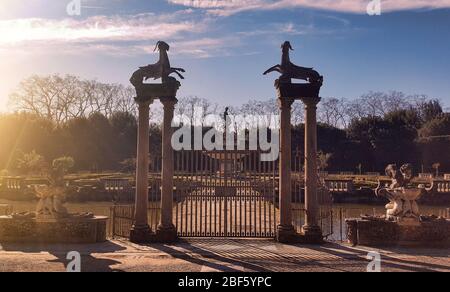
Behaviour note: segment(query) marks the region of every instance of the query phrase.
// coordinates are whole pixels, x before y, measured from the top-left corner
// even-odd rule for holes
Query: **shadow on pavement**
[[[402,254],[417,255],[412,250],[407,253],[407,249],[396,249],[394,250],[384,249],[380,251],[382,262],[382,267],[404,271],[423,272],[436,272],[437,269],[450,271],[449,270],[450,265],[446,266],[416,261],[407,260],[401,259],[387,255],[382,253],[383,250],[390,251]],[[343,259],[347,259],[357,257],[362,261],[369,263],[369,260],[367,259],[368,251],[363,251],[359,249],[344,246],[339,244],[331,243],[326,243],[328,244],[319,247],[315,246],[309,246],[310,249],[329,254]],[[374,249],[375,252],[379,249]]]
[[[172,246],[151,244],[146,246],[159,250],[175,258],[187,261],[194,264],[207,267],[222,272],[242,272],[244,271],[238,267],[243,267],[246,271],[259,272],[271,272],[271,270],[260,265],[254,264],[244,260],[230,257],[228,253],[225,254],[219,251],[213,251],[184,240],[180,240],[177,244]],[[217,245],[226,245],[228,241],[223,241],[216,239],[210,241]],[[175,247],[181,247],[188,252],[183,252],[174,248]]]
[[[107,242],[95,244],[84,244],[80,245],[74,244],[36,244],[14,243],[0,243],[1,250],[8,252],[37,253],[45,252],[55,257],[56,259],[47,261],[50,263],[63,263],[65,269],[70,261],[66,258],[68,253],[74,251],[79,252],[81,256],[81,268],[82,272],[120,272],[120,270],[112,269],[111,266],[121,263],[117,261],[106,259],[100,259],[93,256],[93,254],[102,254],[118,252],[126,249],[126,248],[108,240]]]

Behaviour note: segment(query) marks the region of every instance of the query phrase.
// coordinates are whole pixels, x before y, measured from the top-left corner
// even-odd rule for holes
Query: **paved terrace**
[[[329,243],[323,246],[301,246],[285,245],[266,240],[197,239],[180,242],[174,245],[158,245],[138,246],[125,241],[110,241],[102,244],[92,245],[48,245],[0,244],[0,271],[65,271],[67,253],[71,251],[77,251],[81,253],[82,271],[88,272],[92,271],[157,272],[238,272],[245,271],[280,272],[285,271],[308,272],[318,271],[329,272],[339,272],[343,271],[360,272],[366,271],[369,262],[366,258],[369,251],[378,251],[382,257],[382,271],[393,271],[397,272],[406,271],[426,272],[437,271],[450,271],[449,250],[441,249],[377,249],[360,247],[354,248],[347,245]]]

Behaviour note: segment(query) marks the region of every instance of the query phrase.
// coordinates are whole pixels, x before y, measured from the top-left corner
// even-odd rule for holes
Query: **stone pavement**
[[[368,252],[375,251],[381,253],[382,271],[415,271],[419,272],[442,271],[450,272],[449,250],[441,249],[411,249],[401,248],[377,249],[360,247],[354,248],[347,245],[330,243],[320,246],[283,245],[270,240],[193,239],[182,241],[173,245],[159,245],[155,244],[146,246],[135,245],[125,241],[116,240],[96,245],[50,245],[0,244],[0,271],[65,271],[67,253],[71,251],[77,251],[82,255],[81,262],[82,271],[97,271],[101,272],[114,271],[135,272],[139,271],[152,272],[239,272],[245,271],[278,272],[288,271],[297,272],[311,272],[315,271],[332,272],[348,271],[353,272],[365,272],[370,261],[366,259]]]

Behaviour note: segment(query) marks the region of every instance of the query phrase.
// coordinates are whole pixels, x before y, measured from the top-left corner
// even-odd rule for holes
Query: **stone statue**
[[[133,74],[130,80],[133,86],[137,87],[143,84],[143,82],[151,78],[155,79],[162,79],[163,84],[167,83],[176,82],[175,78],[168,76],[174,73],[178,75],[182,79],[184,79],[183,75],[180,74],[180,72],[185,72],[185,70],[181,68],[172,68],[169,60],[168,53],[170,47],[167,43],[162,41],[158,41],[155,48],[155,52],[158,48],[160,54],[159,59],[157,63],[142,67]]]
[[[39,201],[37,206],[36,213],[37,218],[64,218],[69,216],[67,209],[63,205],[63,200],[65,192],[64,175],[64,171],[62,167],[56,167],[50,171],[49,179],[49,185],[35,186],[35,191]]]
[[[231,122],[228,117],[229,117],[230,113],[229,115],[229,109],[230,111],[229,107],[226,107],[225,110],[223,118],[224,119],[224,123],[225,133],[227,133],[230,129]]]
[[[229,107],[227,107],[225,108],[224,117],[224,121],[227,121],[227,119],[229,115]]]
[[[282,58],[281,65],[276,65],[267,70],[264,75],[275,71],[282,74],[278,82],[285,83],[291,83],[293,79],[298,79],[307,81],[312,84],[322,85],[323,81],[323,77],[316,71],[312,68],[307,68],[298,66],[294,64],[290,61],[290,50],[294,50],[293,49],[290,42],[286,41],[282,46]]]
[[[414,219],[418,221],[420,216],[419,205],[418,207],[417,200],[432,190],[433,186],[428,190],[423,184],[416,188],[410,184],[413,176],[412,173],[412,166],[409,164],[405,164],[399,170],[396,165],[392,164],[386,168],[386,174],[391,180],[391,184],[388,186],[383,186],[380,180],[379,185],[375,192],[378,197],[385,197],[391,202],[386,205],[387,212],[386,215],[386,219],[393,221],[401,221],[406,218]]]

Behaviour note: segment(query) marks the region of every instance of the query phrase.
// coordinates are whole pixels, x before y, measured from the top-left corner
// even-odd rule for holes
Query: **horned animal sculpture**
[[[170,50],[170,46],[166,42],[158,41],[156,45],[155,50],[159,50],[159,59],[157,63],[142,67],[133,74],[130,81],[135,87],[142,85],[144,81],[153,78],[154,80],[161,79],[163,84],[172,82],[176,81],[175,78],[168,76],[174,73],[178,75],[182,80],[184,77],[180,72],[184,73],[186,71],[181,68],[172,68],[169,59],[167,52]]]
[[[290,50],[294,50],[293,49],[290,42],[286,41],[282,46],[282,58],[281,65],[276,65],[267,70],[263,75],[266,75],[272,72],[278,72],[282,74],[279,80],[282,83],[291,83],[292,79],[296,79],[303,80],[307,81],[312,84],[323,84],[323,77],[316,71],[312,68],[307,68],[298,66],[294,64],[290,61]]]

